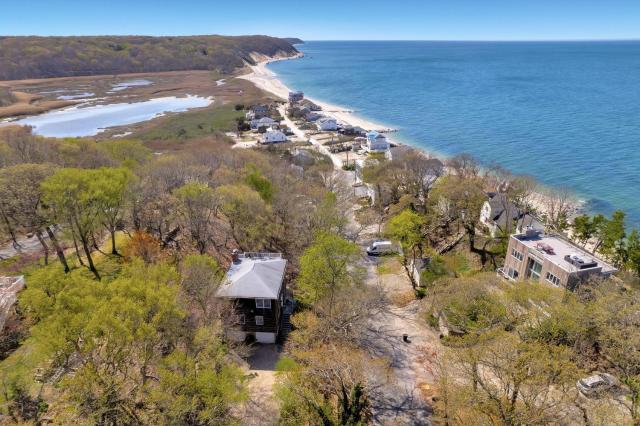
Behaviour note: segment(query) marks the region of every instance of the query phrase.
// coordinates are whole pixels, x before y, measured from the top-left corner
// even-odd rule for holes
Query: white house
[[[263,118],[251,120],[251,121],[250,125],[251,129],[256,130],[260,128],[261,127],[270,127],[277,123],[276,122],[276,121],[268,117],[263,117]]]
[[[269,129],[262,135],[261,142],[263,144],[268,144],[284,142],[288,140],[287,136],[281,131],[276,129]]]
[[[336,131],[338,127],[337,124],[337,120],[333,118],[329,117],[325,117],[320,119],[316,122],[317,126],[320,131]]]
[[[370,131],[372,132],[367,133],[367,147],[368,151],[373,152],[386,152],[389,148],[389,143],[385,135],[374,131]]]

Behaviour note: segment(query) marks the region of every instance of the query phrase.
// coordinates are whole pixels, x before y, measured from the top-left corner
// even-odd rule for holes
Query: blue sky
[[[88,35],[121,34],[171,35],[212,34],[264,34],[276,36],[294,36],[309,40],[419,40],[557,40],[580,39],[640,39],[640,0],[367,0],[310,0],[262,0],[154,0],[81,0],[0,0],[0,35]]]

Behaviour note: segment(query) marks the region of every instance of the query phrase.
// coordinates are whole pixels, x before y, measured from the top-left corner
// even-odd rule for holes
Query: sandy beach
[[[271,59],[260,61],[256,66],[250,66],[252,72],[238,77],[250,81],[261,89],[280,97],[286,99],[291,89],[278,79],[276,74],[266,66],[271,62],[297,59],[303,55],[298,55],[292,57]],[[357,116],[353,111],[346,108],[330,104],[316,100],[305,95],[306,98],[318,105],[323,109],[322,113],[332,117],[340,122],[354,126],[358,126],[368,130],[374,130],[382,132],[387,132],[395,130],[367,120]]]

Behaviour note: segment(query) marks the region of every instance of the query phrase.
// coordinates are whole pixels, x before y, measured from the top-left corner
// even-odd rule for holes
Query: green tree
[[[64,223],[70,228],[72,233],[79,238],[81,243],[91,271],[99,281],[100,275],[95,267],[90,248],[91,239],[99,224],[100,205],[96,196],[94,181],[96,177],[96,171],[71,168],[65,168],[58,171],[44,180],[42,187],[44,202],[50,207],[53,219]]]
[[[245,171],[247,174],[245,179],[245,183],[250,187],[259,193],[262,199],[267,203],[271,203],[274,195],[275,189],[272,184],[270,180],[263,175],[257,168],[254,164],[250,164],[245,167]]]
[[[618,266],[622,265],[624,262],[624,240],[626,236],[625,223],[625,212],[618,210],[613,213],[611,218],[602,222],[599,227],[598,234],[599,242],[596,247],[600,252],[609,258]]]
[[[324,232],[333,233],[339,235],[343,235],[348,222],[347,217],[339,212],[337,195],[333,192],[327,192],[317,206],[312,217],[312,225],[314,229]]]
[[[150,395],[156,409],[154,423],[199,425],[230,424],[237,423],[231,408],[247,399],[247,392],[242,383],[243,376],[241,368],[229,363],[227,359],[228,354],[222,342],[220,330],[205,328],[198,330],[192,343],[185,349],[178,348],[161,361],[158,373],[158,385]]]
[[[205,184],[193,182],[188,183],[173,192],[180,202],[180,214],[200,254],[204,254],[208,244],[212,237],[212,232],[211,221],[216,214],[217,204],[214,190]]]
[[[411,210],[407,209],[390,219],[386,227],[386,235],[392,239],[399,242],[402,248],[402,252],[401,257],[404,270],[414,289],[417,287],[417,282],[413,272],[413,266],[418,258],[422,255],[424,236],[424,229],[425,221],[424,217]]]
[[[583,246],[592,238],[595,236],[598,230],[598,223],[595,218],[596,217],[592,218],[585,214],[582,214],[574,219],[573,225],[573,229],[575,237]]]
[[[199,311],[199,316],[201,319],[201,323],[206,324],[210,323],[214,320],[213,315],[216,307],[220,307],[220,300],[215,297],[215,293],[219,287],[225,280],[225,272],[214,258],[207,255],[189,255],[183,259],[180,266],[181,276],[181,292],[184,296],[187,302],[187,306],[192,307]],[[218,311],[218,321],[222,316],[222,312]]]
[[[637,230],[634,229],[630,234],[627,239],[626,246],[627,255],[628,259],[628,267],[632,270],[640,277],[640,236]]]
[[[233,236],[240,246],[245,249],[252,250],[258,250],[262,248],[270,237],[272,224],[270,219],[271,213],[271,209],[265,202],[257,191],[245,185],[224,185],[216,189],[216,194],[219,198],[220,202],[220,208],[229,222]]]
[[[300,260],[300,272],[297,282],[299,291],[298,296],[300,300],[306,303],[313,303],[323,298],[328,298],[329,308],[329,316],[331,316],[335,293],[341,288],[358,284],[362,281],[360,271],[355,264],[360,255],[360,249],[356,244],[349,242],[334,234],[319,232],[316,236],[312,245],[306,249]]]
[[[45,264],[48,264],[49,245],[45,242],[44,233],[48,235],[60,261],[67,273],[69,269],[64,253],[52,228],[57,223],[52,223],[46,212],[47,206],[43,204],[43,196],[41,185],[43,181],[54,173],[55,169],[50,164],[20,164],[0,169],[0,214],[6,222],[10,219],[4,214],[10,212],[11,221],[25,232],[35,234],[44,249],[45,257]]]
[[[116,244],[116,232],[118,228],[122,223],[125,210],[125,205],[127,193],[130,184],[133,179],[133,175],[127,168],[102,168],[93,173],[95,178],[92,180],[93,190],[99,213],[99,219],[111,236],[111,254],[118,255]]]

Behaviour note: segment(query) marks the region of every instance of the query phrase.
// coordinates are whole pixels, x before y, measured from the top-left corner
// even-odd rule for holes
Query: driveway
[[[280,346],[275,344],[257,344],[252,347],[253,352],[247,361],[248,368],[245,374],[250,377],[248,384],[249,390],[249,399],[245,405],[242,416],[242,425],[272,425],[277,423],[278,415],[278,407],[273,395],[273,386],[276,380],[275,367],[280,358]]]

